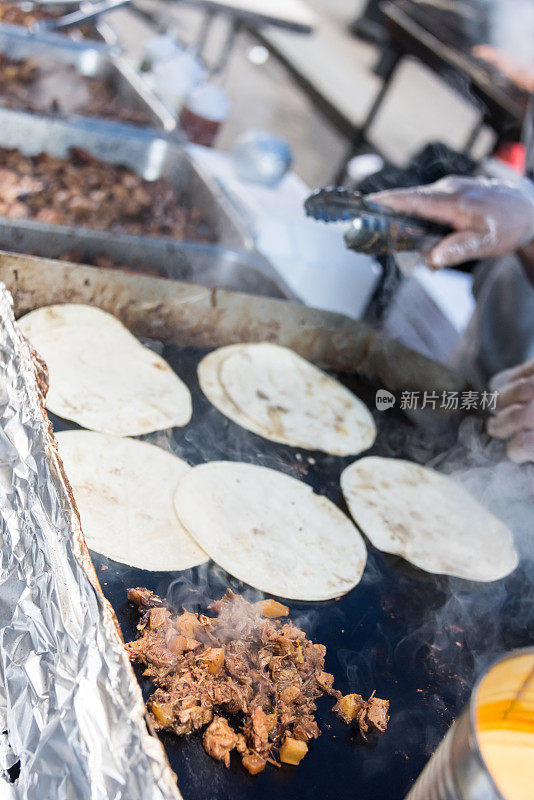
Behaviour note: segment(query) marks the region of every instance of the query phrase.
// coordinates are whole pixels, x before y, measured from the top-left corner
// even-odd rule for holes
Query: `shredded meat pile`
[[[20,3],[8,2],[3,2],[0,0],[0,23],[11,24],[26,27],[30,27],[35,23],[44,20],[53,19],[67,13],[68,10],[63,11],[52,11],[34,6],[30,10],[26,10]],[[75,34],[84,38],[91,38],[92,35],[91,26],[87,24],[74,29]]]
[[[75,113],[113,119],[134,124],[147,125],[151,124],[151,119],[145,111],[127,106],[103,77],[87,77],[75,74],[69,65],[59,65],[55,62],[39,61],[33,59],[21,60],[14,60],[0,53],[0,104],[13,109],[57,114]]]
[[[179,193],[163,179],[148,182],[128,168],[103,162],[81,149],[71,148],[70,158],[59,158],[42,153],[35,156],[27,156],[16,150],[0,148],[0,215],[15,219],[34,219],[45,223],[69,225],[80,225],[91,228],[138,235],[164,236],[201,241],[213,241],[213,236],[199,209],[188,207],[183,201]]]
[[[204,728],[203,743],[208,755],[229,765],[231,751],[235,749],[240,755],[244,766],[252,775],[262,771],[268,761],[278,766],[277,756],[285,763],[298,764],[308,750],[307,742],[319,736],[320,732],[314,716],[317,698],[326,693],[337,699],[335,709],[346,722],[355,719],[363,736],[387,729],[389,702],[372,696],[367,702],[358,695],[342,696],[333,686],[333,676],[324,671],[325,647],[310,641],[302,631],[286,619],[289,609],[272,599],[252,604],[228,590],[222,599],[210,607],[218,616],[211,617],[186,611],[178,615],[163,601],[146,588],[127,589],[128,598],[137,605],[141,614],[140,637],[126,645],[131,659],[147,666],[144,674],[152,678],[158,687],[146,703],[155,729],[168,730],[180,735]],[[228,715],[234,719],[234,728],[229,724]]]
[[[0,22],[10,24],[18,25],[26,27],[31,27],[35,22],[52,18],[56,15],[35,7],[30,11],[25,10],[20,4],[11,2],[0,2]]]

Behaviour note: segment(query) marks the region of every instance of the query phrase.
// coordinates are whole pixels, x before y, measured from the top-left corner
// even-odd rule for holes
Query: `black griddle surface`
[[[251,777],[234,754],[229,770],[204,752],[200,734],[179,738],[167,733],[160,735],[185,800],[296,800],[302,797],[329,799],[354,796],[361,800],[402,800],[466,700],[479,671],[504,649],[527,645],[534,641],[534,609],[527,620],[519,606],[524,577],[520,569],[506,580],[486,585],[426,574],[394,556],[383,555],[368,543],[368,562],[362,581],[352,592],[336,601],[319,603],[286,602],[292,619],[314,640],[327,646],[326,669],[334,674],[337,689],[369,696],[373,691],[390,701],[390,725],[385,735],[367,743],[331,711],[332,699],[322,697],[318,702],[317,720],[322,733],[299,766],[266,767],[262,775]],[[237,460],[274,468],[305,481],[347,511],[339,485],[340,473],[354,458],[340,458],[279,445],[243,430],[214,409],[199,389],[195,367],[207,350],[166,346],[160,352],[192,390],[193,417],[187,427],[172,430],[172,451],[193,465],[211,460]],[[254,599],[264,596],[237,581],[214,565],[204,565],[185,572],[159,573],[133,569],[90,552],[104,593],[115,610],[126,641],[137,637],[138,610],[126,600],[126,587],[144,586],[190,610],[204,610],[211,601],[220,597],[228,586]],[[425,461],[452,445],[456,437],[453,429],[426,436],[412,426],[400,411],[374,412],[379,434],[369,454],[404,457]],[[376,388],[356,379],[341,378],[373,410]],[[488,631],[488,609],[493,609],[499,592],[504,598],[499,615],[491,620],[491,636]],[[78,427],[50,414],[56,431]],[[162,433],[141,438],[168,447],[170,440]],[[153,688],[135,666],[145,700]]]

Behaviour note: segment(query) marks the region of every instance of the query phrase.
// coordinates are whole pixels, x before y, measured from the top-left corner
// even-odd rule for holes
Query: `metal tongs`
[[[397,213],[386,207],[366,200],[360,193],[342,188],[324,188],[316,191],[306,200],[304,206],[307,215],[324,222],[351,221],[351,225],[344,235],[345,242],[348,248],[366,254],[378,256],[396,252],[413,251],[427,252],[444,236],[452,230],[447,226],[418,218]]]
[[[102,15],[125,5],[131,2],[131,0],[101,0],[101,2],[89,3],[82,8],[54,19],[46,20],[41,20],[33,24],[31,28],[32,33],[60,31],[73,27],[79,26]]]

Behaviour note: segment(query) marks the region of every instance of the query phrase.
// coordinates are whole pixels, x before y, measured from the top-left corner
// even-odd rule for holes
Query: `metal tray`
[[[199,167],[187,150],[172,138],[151,129],[87,118],[67,121],[0,108],[0,146],[20,149],[24,154],[32,155],[44,152],[57,156],[66,156],[71,145],[85,149],[105,162],[125,165],[149,181],[162,177],[187,196],[188,201],[201,208],[220,245],[239,250],[253,250],[254,240],[247,223],[229,202],[219,185]],[[0,241],[7,241],[5,237],[15,236],[14,231],[38,231],[43,241],[49,236],[59,242],[63,236],[65,242],[64,251],[73,246],[73,237],[85,235],[87,228],[37,223],[31,220],[13,220],[0,217]],[[129,237],[149,246],[155,242],[172,244],[176,241],[167,237]],[[100,231],[101,244],[116,242],[119,235]]]
[[[131,271],[212,287],[276,298],[297,300],[295,295],[268,261],[257,252],[239,252],[219,246],[177,241],[170,242],[125,235],[117,235],[112,242],[105,233],[85,229],[70,233],[42,230],[42,224],[29,229],[16,222],[10,226],[0,226],[0,248],[19,253],[33,254],[48,258],[66,261],[74,259],[76,263],[93,264],[97,256],[111,256],[116,269],[125,268]]]
[[[83,25],[89,30],[91,35],[85,39],[81,38],[77,32],[76,28],[67,31],[47,32],[40,34],[38,38],[43,38],[56,43],[66,38],[71,39],[72,43],[86,46],[87,42],[104,50],[114,47],[117,43],[117,38],[104,17],[91,20]],[[57,2],[46,2],[42,3],[38,0],[29,0],[28,5],[38,7],[42,5],[45,9],[61,15],[77,10],[91,4],[92,0],[57,0]],[[15,26],[8,23],[0,23],[0,31],[10,32],[14,28],[19,34],[28,35],[29,31],[23,26]]]
[[[339,689],[388,697],[392,703],[390,729],[376,742],[364,743],[331,712],[331,700],[319,701],[317,718],[323,734],[310,745],[310,753],[298,768],[268,769],[254,780],[234,760],[229,770],[207,757],[198,734],[181,739],[165,734],[161,737],[184,800],[268,800],[293,800],[306,796],[335,800],[355,794],[362,800],[401,800],[467,698],[478,669],[489,659],[501,633],[510,647],[521,645],[531,635],[534,619],[518,615],[514,600],[525,593],[521,568],[497,587],[512,600],[491,618],[492,636],[480,622],[484,608],[494,602],[497,584],[481,585],[430,575],[409,566],[404,560],[380,553],[368,544],[369,560],[361,585],[337,601],[322,603],[289,603],[291,615],[315,640],[327,645],[326,670],[333,672]],[[339,378],[372,408],[376,389],[383,384],[394,390],[411,387],[457,390],[463,386],[458,376],[357,322],[338,315],[285,303],[144,278],[27,258],[0,253],[0,277],[13,293],[16,315],[52,302],[90,302],[117,314],[136,334],[153,336],[164,343],[163,355],[192,390],[194,414],[187,428],[147,438],[169,448],[194,465],[214,458],[247,461],[272,467],[303,480],[346,510],[338,484],[341,470],[352,460],[304,451],[266,441],[234,425],[209,404],[197,385],[196,368],[201,357],[213,347],[241,340],[270,340],[285,344],[326,367],[345,371]],[[155,573],[132,569],[92,553],[102,590],[116,611],[125,638],[134,637],[138,614],[124,598],[127,586],[144,585],[191,609],[203,609],[229,585],[239,591],[245,587],[211,564],[181,573]],[[384,413],[375,412],[379,435],[371,453],[413,457],[416,442],[427,458],[449,446],[457,436],[452,422],[439,435],[428,438],[397,410]],[[53,417],[55,430],[73,427]],[[145,693],[151,686],[137,673]]]
[[[89,40],[75,41],[65,36],[41,34],[33,35],[26,30],[17,26],[0,25],[0,53],[14,59],[21,60],[29,58],[68,65],[77,76],[89,78],[103,78],[127,107],[146,113],[151,127],[172,131],[176,128],[176,118],[153,94],[142,79],[125,61],[101,44]],[[54,87],[54,95],[60,97],[63,90],[66,104],[76,88],[76,84],[62,83],[58,79],[58,85]],[[113,124],[113,119],[102,119],[102,125]]]
[[[91,26],[91,37],[84,39],[77,38],[72,33],[46,32],[34,37],[37,40],[48,42],[54,45],[58,44],[66,38],[69,39],[73,46],[84,47],[90,46],[104,53],[115,52],[118,46],[118,36],[106,20],[95,21],[86,24]],[[16,35],[30,37],[28,30],[21,26],[17,26],[5,23],[0,23],[0,31],[8,35]]]

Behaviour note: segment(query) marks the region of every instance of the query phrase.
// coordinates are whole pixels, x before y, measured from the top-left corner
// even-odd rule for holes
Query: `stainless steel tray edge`
[[[158,119],[163,129],[167,131],[174,131],[177,138],[185,142],[185,138],[177,128],[177,119],[171,112],[150,89],[145,81],[120,55],[111,54],[110,59],[121,76],[126,86],[130,87],[137,97],[142,100],[146,105]]]
[[[117,234],[111,239],[107,233],[81,228],[64,228],[59,226],[53,232],[47,224],[33,221],[8,220],[0,216],[0,249],[66,261],[74,259],[76,263],[92,264],[97,256],[107,255],[112,258],[116,267],[127,267],[133,271],[145,272],[174,280],[181,280],[209,287],[216,287],[264,296],[289,299],[299,302],[298,298],[281,277],[268,260],[256,251],[236,251],[222,246]]]
[[[212,177],[188,149],[187,156],[194,168],[196,174],[210,194],[217,202],[219,208],[224,209],[226,220],[228,227],[228,235],[230,238],[226,240],[226,244],[231,247],[247,250],[251,250],[255,249],[255,243],[254,234],[250,227],[249,221],[244,216],[240,214],[234,203],[229,201],[228,194],[221,186],[219,182]],[[233,240],[233,234],[230,233],[231,229],[235,231],[239,230],[240,234],[240,240]]]

